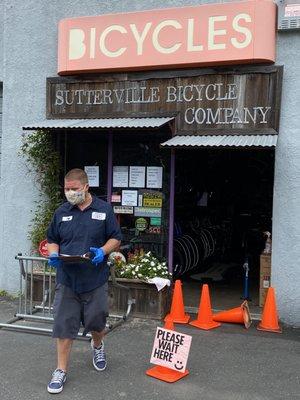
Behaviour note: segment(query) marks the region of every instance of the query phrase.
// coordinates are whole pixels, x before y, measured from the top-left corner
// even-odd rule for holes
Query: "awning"
[[[277,142],[277,135],[222,135],[200,136],[182,136],[178,135],[161,144],[161,147],[168,148],[168,147],[172,148],[176,147],[177,148],[210,147],[215,147],[219,148],[226,147],[236,148],[243,147],[275,147]]]
[[[46,120],[40,121],[29,125],[23,126],[23,130],[54,129],[121,129],[132,128],[130,129],[139,128],[156,128],[160,127],[174,119],[173,117],[168,117],[152,118],[117,118],[95,119],[68,119]]]

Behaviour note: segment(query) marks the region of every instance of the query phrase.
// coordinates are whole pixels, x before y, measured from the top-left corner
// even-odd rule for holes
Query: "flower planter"
[[[135,303],[132,307],[132,311],[130,315],[134,317],[154,319],[162,319],[169,312],[171,295],[170,288],[166,286],[159,292],[154,284],[150,284],[138,279],[134,279],[116,278],[116,282],[129,288],[133,299],[135,299]],[[111,314],[124,314],[127,308],[127,291],[117,286],[113,286],[111,279],[109,282],[109,310]]]
[[[170,309],[171,292],[170,287],[165,287],[159,292],[154,284],[150,284],[138,279],[115,278],[118,283],[129,288],[133,299],[135,299],[135,304],[132,305],[132,310],[130,316],[134,317],[150,319],[163,319]],[[127,290],[113,285],[111,279],[109,281],[109,310],[110,314],[125,314],[127,307]],[[34,272],[32,286],[33,301],[41,303],[43,300],[43,273]],[[53,300],[55,288],[55,275],[51,274],[51,300]],[[28,276],[27,283],[27,293],[28,299],[30,298],[31,284],[30,276]],[[45,274],[45,286],[47,290],[49,286],[49,274]]]

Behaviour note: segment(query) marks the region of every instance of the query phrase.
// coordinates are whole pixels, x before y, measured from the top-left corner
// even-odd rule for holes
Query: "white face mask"
[[[65,196],[66,196],[68,202],[73,205],[77,205],[82,204],[85,200],[85,191],[83,190],[77,191],[73,190],[69,190],[65,192]]]

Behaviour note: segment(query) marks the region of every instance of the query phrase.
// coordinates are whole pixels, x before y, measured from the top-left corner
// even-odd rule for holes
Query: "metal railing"
[[[17,331],[22,331],[40,334],[52,335],[52,328],[43,328],[39,326],[15,324],[16,322],[27,321],[46,323],[53,324],[53,304],[55,284],[55,274],[52,269],[47,266],[48,259],[43,257],[35,257],[25,256],[19,254],[14,258],[19,261],[20,276],[19,281],[18,308],[14,317],[4,323],[0,323],[0,329],[7,329]],[[109,320],[114,319],[114,323],[107,323],[106,328],[106,334],[108,333],[126,321],[131,311],[132,306],[135,302],[131,295],[129,288],[117,283],[113,264],[110,264],[110,268],[111,284],[127,292],[127,308],[123,315],[113,314],[109,314]],[[37,300],[34,288],[34,280],[37,276],[41,282],[41,299]],[[90,334],[83,336],[82,332],[78,332],[78,339],[91,338]]]

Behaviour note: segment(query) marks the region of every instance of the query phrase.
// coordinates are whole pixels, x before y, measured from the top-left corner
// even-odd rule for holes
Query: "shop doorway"
[[[98,172],[98,183],[90,187],[90,193],[106,201],[110,202],[121,228],[123,253],[127,257],[128,253],[138,250],[149,251],[161,261],[167,261],[169,240],[170,196],[170,153],[160,149],[160,144],[171,137],[171,129],[168,124],[154,129],[122,130],[122,129],[99,132],[89,130],[67,131],[63,134],[57,135],[57,147],[60,152],[61,168],[61,183],[63,188],[63,179],[66,172],[73,168],[96,167]]]
[[[92,194],[106,201],[107,199],[107,185],[108,163],[108,138],[106,133],[93,132],[92,130],[67,131],[57,135],[57,146],[60,153],[61,169],[62,173],[60,179],[63,188],[63,180],[66,173],[74,168],[78,168],[85,169],[86,166],[93,166],[97,167],[99,172],[98,183],[92,186],[90,190]]]
[[[146,252],[150,251],[157,258],[162,261],[166,260],[168,252],[169,202],[170,204],[170,195],[169,191],[170,181],[170,153],[160,151],[160,143],[171,135],[169,129],[161,129],[158,131],[154,131],[146,133],[128,133],[114,134],[113,153],[113,169],[127,168],[129,172],[129,181],[121,186],[113,176],[112,183],[112,204],[120,225],[123,237],[122,242],[124,246],[129,246],[130,251],[142,249]],[[160,181],[153,185],[148,182],[148,172],[151,167],[161,172]],[[127,206],[124,207],[125,193],[131,193],[136,196],[137,201],[133,207],[129,207],[129,214],[126,210]],[[139,185],[131,180],[132,172],[136,174],[141,172],[142,180]]]
[[[184,149],[176,151],[175,197],[174,246],[174,275],[184,281],[185,304],[189,307],[198,307],[201,283],[210,283],[212,304],[215,309],[224,309],[237,306],[244,295],[244,263],[249,262],[249,295],[252,306],[259,306],[259,291],[260,255],[264,249],[266,239],[264,232],[271,232],[274,173],[274,150],[218,149]]]

